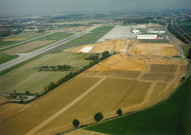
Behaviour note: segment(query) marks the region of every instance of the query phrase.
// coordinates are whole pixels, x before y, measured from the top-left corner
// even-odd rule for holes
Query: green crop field
[[[13,59],[17,58],[18,56],[19,55],[14,55],[4,54],[0,54],[0,64],[4,63]]]
[[[19,41],[4,41],[0,40],[0,47],[8,46],[9,45],[17,43]]]
[[[190,109],[191,103],[191,75],[177,90],[174,94],[165,101],[151,108],[142,111],[129,114],[125,115],[122,117],[111,120],[97,124],[93,126],[86,128],[86,130],[89,130],[99,132],[116,135],[124,134],[139,135],[141,134],[144,135],[187,135],[191,134],[191,107]]]
[[[18,92],[24,92],[27,90],[33,93],[43,92],[42,91],[44,86],[46,86],[51,82],[55,82],[59,79],[63,77],[67,74],[71,72],[71,71],[38,71],[33,68],[43,66],[49,66],[64,65],[64,64],[73,66],[72,70],[72,72],[77,70],[88,64],[89,64],[90,61],[83,59],[89,56],[87,55],[89,54],[77,54],[62,53],[58,54],[48,54],[28,63],[8,73],[1,76],[0,77],[0,94],[8,94],[14,91],[15,90]]]
[[[138,40],[142,43],[169,43],[169,41],[167,40],[158,39],[156,40]]]
[[[75,45],[93,43],[97,41],[97,40],[103,36],[113,28],[115,26],[102,26],[104,27],[99,27],[93,30],[89,33],[81,36],[80,37],[69,42],[63,45]]]
[[[37,39],[40,40],[55,40],[56,41],[61,40],[73,35],[72,33],[58,32],[51,34],[47,36]]]

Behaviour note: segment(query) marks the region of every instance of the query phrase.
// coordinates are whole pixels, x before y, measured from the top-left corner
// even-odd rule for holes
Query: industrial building
[[[156,36],[158,35],[137,35],[137,39],[160,39]]]
[[[151,29],[146,32],[148,33],[161,34],[167,33],[165,31],[159,30],[151,30]]]
[[[140,33],[140,31],[135,29],[131,31],[133,32],[131,33],[137,34],[135,33]]]

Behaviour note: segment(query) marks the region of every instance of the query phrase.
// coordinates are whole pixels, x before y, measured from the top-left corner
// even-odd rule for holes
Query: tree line
[[[188,44],[189,43],[187,39],[186,39],[184,35],[181,35],[183,34],[179,32],[176,28],[171,25],[173,24],[169,24],[168,26],[168,30],[174,34],[177,35],[175,36],[184,42],[184,43]]]
[[[102,53],[100,58],[92,61],[88,64],[90,65],[84,66],[82,66],[84,67],[80,69],[75,72],[71,72],[58,80],[57,82],[52,82],[46,86],[44,88],[42,93],[40,94],[36,94],[36,97],[30,100],[26,101],[19,102],[22,104],[27,104],[46,94],[54,89],[59,86],[65,83],[66,82],[79,74],[88,69],[99,62],[109,57],[110,55],[108,51],[106,51]]]
[[[96,113],[94,116],[94,120],[97,122],[101,121],[104,117],[102,113],[100,112]],[[72,123],[75,128],[78,128],[80,124],[80,121],[78,119],[74,119]],[[118,109],[116,112],[116,113],[118,116],[122,116],[122,109]],[[89,125],[87,125],[82,125],[79,127],[85,127]]]

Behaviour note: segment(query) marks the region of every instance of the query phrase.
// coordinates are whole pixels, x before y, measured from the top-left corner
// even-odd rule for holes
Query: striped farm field
[[[36,133],[45,132],[49,130],[54,129],[58,127],[63,127],[68,125],[72,126],[72,120],[76,118],[81,121],[81,122],[90,120],[90,121],[94,122],[93,117],[94,116],[96,112],[101,112],[104,114],[110,113],[115,111],[120,108],[124,108],[132,106],[141,103],[144,99],[151,84],[152,83],[133,80],[125,79],[121,79],[107,78],[89,94],[69,109],[63,113],[58,117],[52,121],[43,128],[39,130],[40,131]]]
[[[6,116],[6,113],[0,115],[5,117],[7,118],[2,120],[0,117],[1,125],[1,133],[8,135],[22,135],[26,133],[42,122],[46,120],[48,118],[53,115],[68,104],[70,103],[83,93],[93,85],[100,79],[98,78],[74,77],[76,78],[74,78],[63,85],[62,85],[44,96],[31,103],[27,108],[19,113],[13,117],[9,116],[10,117]],[[0,106],[0,110],[4,108],[3,106]]]
[[[160,82],[158,82],[155,87],[150,98],[151,100],[157,97],[163,92],[164,92],[166,85],[166,83]]]

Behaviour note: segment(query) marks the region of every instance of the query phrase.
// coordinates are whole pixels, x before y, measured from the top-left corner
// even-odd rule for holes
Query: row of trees
[[[56,66],[46,66],[36,67],[34,68],[38,71],[66,71],[72,68],[72,66],[68,65],[58,65]]]
[[[68,74],[62,78],[60,78],[57,82],[53,83],[55,82],[52,82],[48,85],[44,87],[43,92],[41,94],[37,94],[36,97],[36,98],[29,100],[31,101],[25,101],[21,103],[23,104],[27,104],[40,97],[46,94],[51,91],[57,87],[61,85],[72,78],[76,76],[82,72],[88,69],[94,65],[110,56],[109,52],[107,51],[106,51],[102,53],[102,57],[98,60],[95,60],[89,63],[89,65],[85,66],[77,71],[76,72],[72,72]]]
[[[100,112],[96,113],[94,116],[94,120],[97,122],[101,121],[104,117],[102,113]],[[80,124],[79,120],[78,119],[74,119],[72,123],[75,128],[79,127]],[[116,112],[118,116],[122,116],[122,110],[120,109],[119,108]],[[80,127],[88,126],[87,125],[83,125],[81,126]]]
[[[168,26],[168,30],[174,34],[177,35],[175,36],[184,42],[184,43],[188,44],[189,43],[187,39],[186,40],[185,36],[180,33],[177,29],[172,26],[172,24],[169,24]]]
[[[12,35],[20,34],[22,31],[23,30],[10,31],[12,30],[7,30],[3,31],[0,31],[0,37],[4,37]]]

